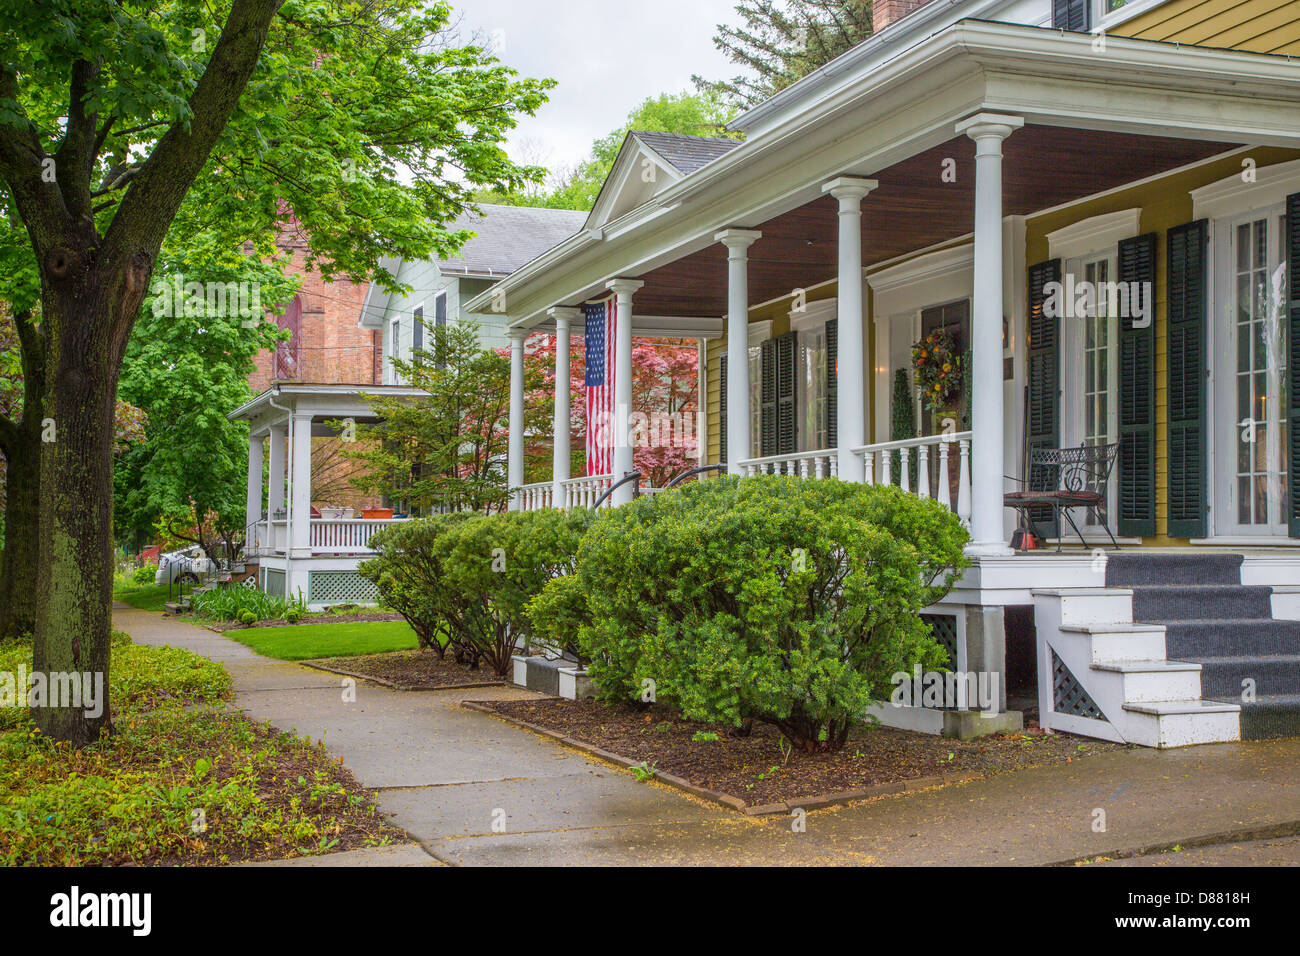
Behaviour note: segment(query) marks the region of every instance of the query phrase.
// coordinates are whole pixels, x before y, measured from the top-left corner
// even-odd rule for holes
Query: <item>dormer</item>
[[[628,133],[587,220],[586,229],[597,229],[648,202],[661,192],[691,173],[739,145],[739,140],[643,131],[633,131]]]

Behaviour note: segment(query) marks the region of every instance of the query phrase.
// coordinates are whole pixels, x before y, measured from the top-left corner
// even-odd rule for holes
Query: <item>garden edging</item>
[[[734,796],[697,785],[673,774],[657,771],[652,779],[749,816],[762,816],[846,805],[851,802],[979,779],[980,774],[950,775],[935,775],[881,784],[857,790],[836,792],[780,802],[754,805]],[[488,704],[476,701],[461,701],[462,707],[486,714],[546,737],[563,745],[627,769],[640,767],[641,763],[540,725],[501,713]]]

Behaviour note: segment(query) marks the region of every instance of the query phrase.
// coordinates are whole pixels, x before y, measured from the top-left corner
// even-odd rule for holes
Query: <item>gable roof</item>
[[[476,233],[454,257],[437,263],[439,270],[444,273],[502,276],[507,275],[581,230],[587,218],[587,212],[544,208],[481,204],[482,214],[468,211],[456,219],[449,227],[454,230],[468,230]]]
[[[646,131],[634,131],[630,133],[656,152],[676,169],[684,174],[689,174],[740,145],[740,141],[735,139],[693,136],[689,135]]]

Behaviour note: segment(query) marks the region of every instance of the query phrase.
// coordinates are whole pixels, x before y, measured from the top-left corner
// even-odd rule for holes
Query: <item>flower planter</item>
[[[362,510],[362,517],[366,519],[391,519],[394,513],[392,508],[366,508]]]

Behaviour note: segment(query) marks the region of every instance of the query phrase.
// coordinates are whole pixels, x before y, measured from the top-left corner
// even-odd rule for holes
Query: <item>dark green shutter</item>
[[[796,372],[798,335],[792,331],[776,339],[776,351],[777,379],[776,384],[777,446],[776,455],[794,454],[798,449]]]
[[[727,449],[727,356],[725,350],[719,357],[719,371],[718,376],[719,390],[719,463],[728,465]]]
[[[1092,0],[1053,0],[1052,7],[1052,24],[1054,28],[1077,32],[1087,32],[1091,26],[1091,6]]]
[[[1207,408],[1206,355],[1208,259],[1208,220],[1202,220],[1168,230],[1167,240],[1168,468],[1168,534],[1173,537],[1205,537],[1208,532],[1207,511],[1208,507],[1206,453]]]
[[[825,325],[826,347],[826,368],[827,420],[827,448],[836,449],[838,445],[837,415],[838,411],[837,351],[838,343],[838,319],[830,319]]]
[[[1286,231],[1284,255],[1287,266],[1288,303],[1287,308],[1288,359],[1289,399],[1287,404],[1288,424],[1288,446],[1287,461],[1289,492],[1288,514],[1289,536],[1300,539],[1300,192],[1286,197]]]
[[[759,452],[761,458],[778,454],[777,403],[777,341],[769,338],[760,345],[760,423]]]
[[[1025,413],[1026,444],[1027,450],[1024,480],[1031,478],[1029,462],[1033,450],[1043,448],[1058,448],[1060,441],[1060,388],[1059,359],[1061,316],[1047,316],[1044,306],[1047,298],[1045,287],[1050,283],[1061,283],[1061,259],[1053,259],[1031,266],[1028,271],[1027,405]],[[1054,513],[1049,507],[1029,511],[1033,522],[1043,532],[1050,536],[1059,534]]]
[[[1156,443],[1155,412],[1155,352],[1154,319],[1144,328],[1133,328],[1133,316],[1121,316],[1119,320],[1119,455],[1117,464],[1119,493],[1117,529],[1121,535],[1150,536],[1155,534],[1155,465]],[[1120,241],[1118,251],[1118,278],[1121,283],[1149,282],[1154,290],[1158,236],[1150,234]]]

